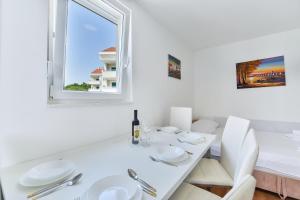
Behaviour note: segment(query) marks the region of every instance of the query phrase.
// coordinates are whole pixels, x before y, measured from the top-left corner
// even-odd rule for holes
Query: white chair
[[[220,162],[214,159],[209,159],[205,158],[201,160],[195,168],[187,178],[185,181],[192,184],[205,185],[233,186],[235,175],[238,164],[239,153],[241,150],[242,143],[243,143],[247,133],[249,126],[250,122],[251,121],[231,116],[230,116],[227,121],[224,131],[221,144],[221,158]]]
[[[222,198],[205,190],[202,189],[187,183],[183,183],[176,191],[171,197],[170,200],[252,200],[254,193],[255,189],[256,181],[252,176],[248,175],[247,175],[237,184]]]
[[[247,175],[251,175],[256,165],[257,160],[259,152],[259,147],[256,138],[254,129],[250,129],[243,143],[239,157],[238,167],[237,168],[234,179],[235,182],[239,182],[241,179]]]
[[[225,200],[252,200],[254,195],[256,183],[255,177],[249,175],[236,187],[235,187],[226,194],[222,199]]]
[[[170,116],[170,126],[173,126],[178,128],[182,130],[189,131],[191,130],[192,120],[192,108],[184,107],[171,107]]]

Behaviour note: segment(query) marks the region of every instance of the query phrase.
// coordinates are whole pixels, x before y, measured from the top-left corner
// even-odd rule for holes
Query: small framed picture
[[[169,54],[168,57],[168,76],[171,77],[178,79],[181,79],[181,61],[173,56]]]

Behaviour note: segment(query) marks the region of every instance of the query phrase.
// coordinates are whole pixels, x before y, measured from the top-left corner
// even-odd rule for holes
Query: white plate
[[[175,164],[177,164],[186,160],[189,159],[190,156],[185,152],[184,155],[177,159],[172,160],[174,161],[168,161]]]
[[[184,156],[185,152],[182,148],[174,146],[164,145],[160,145],[162,146],[158,146],[156,150],[157,154],[156,157],[157,157],[162,160],[170,162],[176,162],[182,158]]]
[[[185,141],[189,143],[196,144],[204,143],[206,141],[206,137],[202,135],[200,135],[196,133],[185,133],[181,135],[180,134],[180,139],[183,141]]]
[[[141,186],[138,186],[137,192],[136,193],[133,199],[131,200],[142,200],[143,196],[143,191]]]
[[[69,176],[73,173],[75,169],[75,166],[72,162],[64,160],[54,160],[56,161],[51,161],[37,165],[28,171],[20,178],[19,182],[21,185],[31,187],[42,186],[57,182]]]
[[[110,176],[102,179],[96,182],[88,189],[87,194],[87,199],[90,200],[141,200],[142,197],[139,193],[139,188],[136,182],[129,177],[127,176],[117,175],[113,175],[115,176]]]
[[[143,191],[141,186],[138,186],[136,193],[132,199],[130,200],[141,200],[143,197]],[[87,192],[84,193],[84,194],[80,196],[80,200],[89,200]]]

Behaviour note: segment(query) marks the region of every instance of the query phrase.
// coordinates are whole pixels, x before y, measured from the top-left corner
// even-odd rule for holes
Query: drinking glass
[[[140,141],[142,146],[150,146],[151,138],[151,132],[153,132],[153,130],[143,122],[141,124],[141,133],[142,131]]]

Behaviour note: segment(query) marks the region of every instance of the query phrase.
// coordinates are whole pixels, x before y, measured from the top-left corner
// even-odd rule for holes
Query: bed
[[[300,152],[299,150],[300,142],[287,137],[287,134],[274,132],[263,132],[257,131],[256,136],[258,142],[260,146],[260,150],[259,155],[254,174],[257,180],[257,187],[270,191],[275,192],[283,199],[287,197],[292,197],[300,200]]]
[[[260,150],[254,174],[257,180],[257,187],[266,190],[277,193],[283,200],[287,197],[292,197],[300,200],[300,141],[293,140],[284,133],[259,131],[256,131],[256,135]],[[218,157],[221,153],[221,141],[222,135],[224,128],[218,128],[211,133],[217,136],[215,141],[210,150],[210,155]]]
[[[262,168],[272,170],[270,171],[275,171],[280,174],[291,178],[300,179],[300,151],[298,151],[298,146],[300,146],[300,142],[291,139],[282,133],[262,132],[257,131],[256,136],[260,147],[260,151],[257,163],[257,167],[258,169]]]

